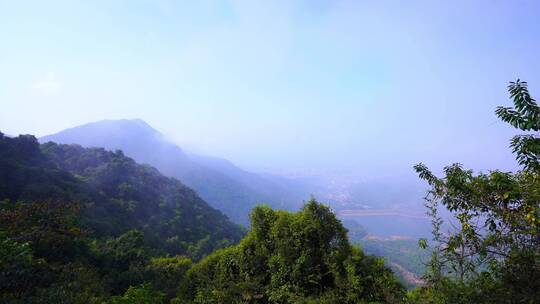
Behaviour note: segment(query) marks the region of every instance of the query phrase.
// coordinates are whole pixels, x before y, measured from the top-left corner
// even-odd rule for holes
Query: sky
[[[0,0],[0,132],[12,135],[24,133],[42,136],[84,123],[106,119],[140,118],[188,150],[226,158],[247,169],[272,171],[303,170],[352,171],[370,175],[409,171],[415,163],[424,162],[436,170],[457,161],[478,170],[515,169],[515,161],[508,147],[509,139],[518,132],[496,118],[494,111],[497,105],[511,105],[506,89],[507,83],[518,78],[528,81],[533,96],[540,96],[540,1],[324,1],[320,0],[254,1],[174,1],[162,0],[24,1]]]

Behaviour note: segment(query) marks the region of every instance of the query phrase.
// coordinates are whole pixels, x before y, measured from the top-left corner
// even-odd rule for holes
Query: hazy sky
[[[365,172],[403,170],[422,160],[435,168],[456,161],[481,169],[512,167],[514,160],[507,147],[509,139],[516,131],[497,120],[493,112],[497,105],[510,105],[506,91],[507,82],[519,77],[528,81],[533,95],[540,99],[540,1],[208,1],[141,1],[129,0],[48,1],[0,0],[0,131],[9,134],[29,133],[43,135],[84,123],[104,119],[141,118],[188,149],[226,158],[248,168],[271,169],[304,168],[344,168]]]

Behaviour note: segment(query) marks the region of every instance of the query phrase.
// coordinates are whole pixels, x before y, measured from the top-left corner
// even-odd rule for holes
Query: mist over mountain
[[[194,189],[212,206],[222,211],[234,221],[245,224],[249,212],[255,205],[265,203],[273,207],[283,209],[295,209],[304,200],[308,198],[309,194],[306,186],[299,182],[267,174],[263,175],[245,171],[226,160],[218,158],[194,154],[185,151],[175,144],[167,140],[165,136],[140,119],[131,120],[104,120],[75,127],[38,139],[43,143],[50,141],[67,144],[78,144],[84,147],[102,147],[108,150],[121,150],[128,156],[139,162],[152,165],[165,175],[177,178],[190,187]]]

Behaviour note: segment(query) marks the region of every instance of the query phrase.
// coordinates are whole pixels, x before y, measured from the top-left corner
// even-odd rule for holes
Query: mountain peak
[[[68,144],[79,144],[85,147],[103,147],[110,150],[117,149],[125,150],[131,146],[135,146],[144,143],[148,146],[153,146],[155,143],[163,141],[163,135],[143,120],[136,117],[136,119],[123,119],[113,120],[109,119],[88,123],[61,131],[57,133],[40,138],[40,142],[45,142],[50,141]]]
[[[88,123],[71,129],[80,128],[100,128],[107,129],[110,131],[120,129],[144,132],[148,134],[161,134],[157,130],[153,128],[147,123],[143,120],[139,118],[135,118],[133,119],[121,119],[115,120],[111,119],[107,119],[95,122]]]

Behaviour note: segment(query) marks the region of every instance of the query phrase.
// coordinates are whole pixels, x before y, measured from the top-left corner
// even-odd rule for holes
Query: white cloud
[[[36,80],[35,82],[30,85],[30,89],[34,91],[38,92],[42,94],[48,95],[57,93],[60,90],[62,86],[62,82],[59,80],[54,72],[48,72],[45,76],[40,79]]]

